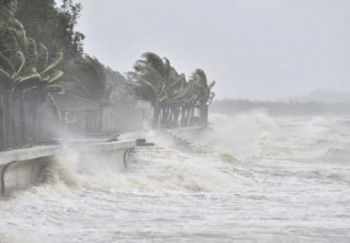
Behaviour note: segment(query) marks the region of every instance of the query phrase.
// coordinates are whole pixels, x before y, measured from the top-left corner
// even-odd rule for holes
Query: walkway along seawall
[[[37,147],[25,149],[9,151],[0,153],[0,172],[1,194],[3,196],[12,191],[26,189],[43,181],[45,176],[43,172],[55,163],[59,163],[60,157],[63,157],[68,154],[72,155],[76,163],[76,167],[79,172],[87,170],[96,170],[101,167],[107,166],[114,171],[122,170],[126,165],[129,153],[136,144],[137,143],[133,141],[121,142],[98,143],[90,144],[73,144],[62,146],[49,146]]]

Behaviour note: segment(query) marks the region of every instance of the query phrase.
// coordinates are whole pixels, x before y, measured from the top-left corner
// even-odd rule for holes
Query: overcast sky
[[[202,68],[207,74],[209,81],[217,80],[215,91],[218,98],[276,99],[309,92],[317,88],[327,88],[335,90],[350,90],[350,0],[344,0],[143,0],[81,0],[84,7],[83,14],[79,21],[78,30],[86,34],[85,47],[86,52],[99,58],[102,62],[123,73],[131,69],[135,61],[143,52],[154,52],[163,57],[169,58],[172,64],[179,72],[188,75],[196,68]]]

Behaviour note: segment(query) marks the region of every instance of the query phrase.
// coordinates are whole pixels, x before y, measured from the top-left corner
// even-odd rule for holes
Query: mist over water
[[[158,146],[147,148],[137,148],[128,169],[116,170],[106,164],[97,171],[93,169],[81,171],[76,169],[74,151],[67,151],[60,161],[46,171],[46,183],[26,191],[13,193],[10,197],[0,201],[0,242],[18,243],[31,242],[152,242],[350,242],[350,169],[349,165],[350,153],[350,117],[271,117],[266,113],[258,111],[230,117],[212,114],[210,118],[214,128],[195,138],[187,137],[195,143],[209,146],[207,153],[183,152],[158,139]],[[154,133],[148,133],[148,138],[158,138]]]

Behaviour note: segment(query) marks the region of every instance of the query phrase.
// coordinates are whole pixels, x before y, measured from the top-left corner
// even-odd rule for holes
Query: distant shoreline
[[[266,101],[258,102],[260,101],[238,100],[230,100],[218,100],[212,103],[210,110],[211,113],[218,113],[228,115],[234,115],[239,113],[252,111],[255,110],[263,110],[271,115],[282,116],[301,116],[316,115],[350,115],[350,103],[340,103],[328,104],[316,102],[307,102],[303,103],[299,102],[280,102]]]

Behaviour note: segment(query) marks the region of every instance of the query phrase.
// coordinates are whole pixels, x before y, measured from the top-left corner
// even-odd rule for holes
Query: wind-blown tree
[[[75,30],[78,18],[80,17],[82,9],[82,5],[71,0],[63,0],[61,5],[57,6],[54,0],[18,0],[18,8],[16,16],[23,24],[27,32],[27,34],[39,42],[44,44],[50,50],[54,53],[59,51],[63,52],[66,60],[69,60],[83,54],[83,41],[85,37],[81,32]]]
[[[1,59],[0,70],[2,83],[4,84],[1,97],[3,106],[4,116],[8,118],[7,126],[11,126],[12,106],[12,102],[13,98],[19,98],[21,122],[21,134],[22,142],[26,142],[27,138],[26,137],[27,132],[25,131],[26,125],[26,104],[29,99],[33,105],[31,114],[34,116],[34,121],[32,125],[40,127],[43,121],[43,117],[37,115],[42,113],[41,106],[45,103],[47,98],[49,98],[53,101],[51,92],[57,92],[69,88],[70,84],[68,83],[61,82],[63,72],[54,68],[62,61],[63,57],[62,53],[57,53],[53,61],[49,64],[47,59],[48,53],[46,47],[40,44],[40,50],[34,57],[32,54],[37,53],[35,49],[34,52],[27,51],[27,57],[21,51],[17,51],[18,62],[21,61],[20,65],[3,56],[0,53]],[[31,131],[34,133],[35,129],[32,127]],[[6,127],[6,122],[2,124]],[[58,114],[56,109],[54,113]],[[34,134],[31,135],[32,138]]]
[[[214,98],[215,94],[211,91],[214,85],[215,85],[215,81],[213,81],[209,84],[208,85],[207,77],[205,73],[202,69],[196,69],[194,73],[192,75],[189,82],[193,83],[196,88],[197,94],[197,98],[198,98],[196,106],[199,108],[200,112],[201,124],[205,126],[208,122],[208,111],[209,105],[212,101]]]
[[[23,115],[25,118],[26,103],[26,99],[30,100],[32,105],[31,109],[33,118],[30,137],[35,138],[36,134],[42,134],[43,123],[44,121],[43,106],[49,99],[53,105],[52,107],[58,121],[62,120],[55,104],[55,101],[52,95],[54,93],[59,93],[72,88],[74,84],[63,80],[62,78],[64,73],[56,68],[63,60],[63,53],[60,52],[55,54],[50,63],[48,59],[49,53],[47,49],[44,45],[40,44],[39,45],[37,58],[33,61],[37,64],[35,67],[31,67],[26,76],[15,82],[15,89],[21,91],[21,114],[23,110]],[[21,127],[25,128],[25,121],[23,121],[23,125]]]
[[[171,69],[170,62],[166,59],[164,60],[157,55],[153,53],[148,52],[143,54],[141,59],[138,60],[134,66],[134,72],[130,72],[129,74],[136,82],[135,88],[135,92],[136,96],[145,101],[150,102],[154,109],[153,126],[155,128],[157,128],[159,124],[160,112],[163,107],[162,106],[164,100],[163,97],[165,90],[167,86],[169,76]]]
[[[1,11],[9,13],[10,18],[5,18],[6,20],[0,22],[1,29],[0,38],[0,78],[1,84],[0,91],[2,124],[1,134],[3,139],[2,144],[2,148],[14,145],[13,136],[8,135],[15,129],[12,121],[13,115],[14,99],[19,98],[21,123],[21,136],[22,142],[26,142],[26,112],[25,108],[26,100],[26,93],[34,90],[38,90],[46,95],[49,94],[49,90],[53,88],[58,88],[57,83],[63,75],[63,72],[54,69],[63,59],[62,53],[57,54],[53,62],[49,66],[48,61],[49,55],[45,46],[39,43],[39,53],[37,50],[37,44],[33,39],[27,38],[26,33],[21,22],[13,18],[16,7],[16,1],[0,1]]]
[[[86,55],[83,57],[79,57],[72,62],[69,71],[68,76],[72,77],[73,81],[77,83],[76,88],[72,92],[81,97],[88,99],[97,103],[102,103],[105,97],[107,82],[106,74],[104,70],[104,66],[100,63],[98,59],[90,56]]]
[[[171,67],[170,74],[169,74],[165,89],[160,98],[160,103],[161,101],[163,109],[162,120],[162,124],[167,127],[171,127],[175,126],[179,125],[177,124],[180,112],[182,99],[181,98],[184,93],[184,88],[186,84],[186,78],[184,74],[178,74],[175,68]]]
[[[117,71],[114,70],[109,67],[105,67],[105,71],[107,79],[106,90],[106,97],[108,97],[108,103],[106,103],[104,111],[104,130],[107,131],[125,130],[130,131],[133,129],[139,128],[142,123],[142,118],[144,117],[142,111],[137,108],[138,101],[136,96],[134,95],[132,81]]]
[[[10,107],[11,105],[12,94],[10,91],[13,85],[12,80],[12,76],[17,76],[17,75],[22,67],[21,63],[23,59],[17,51],[19,46],[16,34],[16,24],[18,24],[14,19],[15,14],[17,6],[17,1],[13,0],[0,0],[0,66],[1,64],[0,73],[0,93],[1,107],[0,105],[1,113],[1,120],[2,124],[1,126],[2,148],[6,147],[9,142],[10,138],[9,134],[12,132],[12,128],[10,125],[13,123],[9,120],[12,116]],[[10,76],[5,70],[10,70]]]
[[[208,85],[207,78],[203,70],[197,68],[188,82],[183,74],[179,74],[171,65],[168,59],[163,59],[153,53],[148,52],[142,55],[141,59],[138,60],[134,66],[134,71],[128,74],[135,80],[134,91],[140,99],[150,102],[154,108],[153,125],[156,129],[159,125],[169,127],[176,126],[181,112],[181,125],[187,125],[193,120],[194,108],[199,108],[201,115],[201,124],[207,124],[208,120],[208,106],[214,97],[214,93],[211,90],[215,83],[214,81]]]
[[[107,78],[107,88],[109,95],[109,101],[110,105],[114,107],[115,109],[120,110],[126,109],[130,111],[136,110],[135,109],[137,104],[137,100],[134,94],[133,93],[133,87],[130,82],[130,80],[129,80],[117,71],[113,70],[109,67],[106,67],[105,70]]]
[[[105,67],[101,64],[97,58],[92,57],[88,55],[83,56],[85,57],[79,57],[74,60],[71,65],[68,76],[72,77],[73,80],[76,84],[75,88],[72,91],[72,93],[96,103],[100,106],[101,109],[92,113],[90,117],[92,121],[89,121],[89,131],[102,131],[103,117],[103,113],[102,108],[107,106],[109,103],[110,90],[108,87],[106,74]]]

